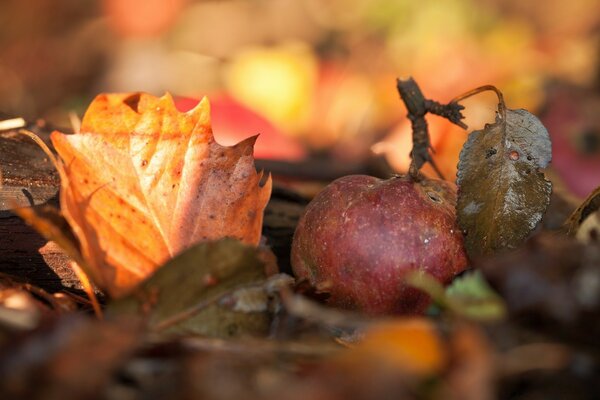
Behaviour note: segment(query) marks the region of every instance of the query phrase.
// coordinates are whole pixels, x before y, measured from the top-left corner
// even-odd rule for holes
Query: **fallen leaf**
[[[471,132],[461,152],[457,176],[458,192],[457,215],[459,223],[465,234],[465,247],[471,257],[517,247],[524,241],[540,221],[549,203],[552,186],[541,171],[551,161],[551,144],[547,130],[536,117],[525,110],[516,110],[506,109],[505,118],[499,116],[494,124],[488,125],[482,130]]]
[[[261,186],[262,174],[256,173],[252,153],[255,136],[231,147],[223,147],[214,140],[210,123],[210,107],[207,99],[203,99],[195,108],[185,113],[178,112],[169,94],[159,98],[145,94],[102,94],[93,101],[83,119],[80,133],[68,135],[53,131],[51,139],[62,161],[59,165],[61,176],[61,210],[80,242],[82,255],[85,262],[82,266],[97,285],[114,297],[123,296],[166,261],[187,248],[201,241],[231,237],[256,246],[260,238],[263,212],[271,192],[271,178]]]
[[[593,242],[598,243],[599,238],[600,226],[600,211],[596,211],[587,217],[582,223],[578,229],[575,235],[576,239],[584,243],[591,243]]]
[[[564,225],[564,229],[567,234],[568,235],[577,237],[581,241],[586,242],[591,239],[597,240],[600,224],[600,217],[599,213],[600,207],[600,187],[597,187],[586,199],[568,218]]]
[[[107,311],[109,316],[120,315],[145,315],[149,329],[166,334],[194,334],[219,337],[228,337],[249,334],[265,334],[269,325],[269,302],[280,285],[291,284],[292,278],[286,275],[275,275],[267,277],[274,261],[268,256],[265,260],[264,250],[245,245],[234,239],[223,239],[218,241],[201,243],[189,249],[168,262],[131,294],[110,304]]]

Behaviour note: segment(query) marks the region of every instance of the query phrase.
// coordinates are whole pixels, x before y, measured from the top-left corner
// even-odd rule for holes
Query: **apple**
[[[468,262],[463,243],[463,237],[455,219],[456,187],[448,182],[423,178],[417,182],[408,176],[399,176],[386,180],[364,175],[350,175],[332,182],[311,201],[299,222],[294,235],[291,253],[292,268],[297,279],[306,281],[320,293],[328,294],[328,304],[338,307],[359,310],[371,315],[392,314],[417,314],[423,312],[431,301],[425,294],[407,285],[404,278],[410,271],[425,271],[444,284],[448,284],[456,274],[466,269]]]
[[[225,146],[232,146],[251,136],[259,134],[254,150],[254,158],[293,161],[302,160],[306,155],[303,146],[297,141],[285,133],[265,118],[237,101],[227,94],[216,94],[209,96],[211,107],[211,120],[215,138],[218,143]],[[174,97],[176,107],[183,112],[190,110],[197,105],[199,99],[184,97]]]

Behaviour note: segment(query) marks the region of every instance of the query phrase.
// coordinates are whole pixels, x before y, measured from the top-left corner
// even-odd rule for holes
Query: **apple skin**
[[[331,183],[312,200],[299,222],[293,239],[291,261],[294,273],[299,280],[305,280],[320,293],[328,293],[327,303],[336,307],[359,310],[371,315],[394,314],[419,314],[424,312],[430,302],[428,296],[404,283],[407,272],[419,270],[429,273],[443,284],[448,284],[456,274],[466,269],[468,262],[463,243],[463,237],[455,219],[456,188],[452,183],[427,178],[415,183],[409,176],[399,176],[386,180],[364,175],[353,175],[341,178]]]

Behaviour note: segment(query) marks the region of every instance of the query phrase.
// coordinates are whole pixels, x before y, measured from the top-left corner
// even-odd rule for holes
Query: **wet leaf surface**
[[[524,241],[540,221],[549,203],[552,185],[545,177],[541,170],[547,166],[551,159],[551,144],[547,131],[537,118],[525,110],[507,110],[505,120],[498,117],[495,123],[487,126],[482,130],[471,133],[460,154],[457,183],[459,187],[457,210],[458,221],[465,234],[465,245],[470,256],[494,253],[501,250],[515,248]]]
[[[270,306],[274,292],[280,284],[290,283],[291,278],[279,275],[268,278],[268,272],[273,270],[273,261],[271,253],[264,254],[264,250],[245,245],[233,239],[224,239],[220,241],[202,243],[186,251],[168,262],[151,277],[140,285],[134,293],[109,305],[108,315],[141,315],[146,317],[149,329],[164,334],[193,334],[220,337],[266,334],[270,320]]]

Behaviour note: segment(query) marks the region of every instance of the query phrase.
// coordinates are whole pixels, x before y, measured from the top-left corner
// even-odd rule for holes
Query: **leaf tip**
[[[210,101],[207,96],[203,96],[201,100],[190,110],[186,112],[186,114],[197,117],[197,123],[209,126],[211,125],[211,108]]]

